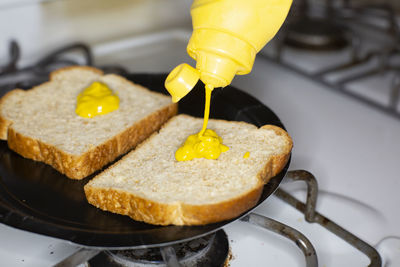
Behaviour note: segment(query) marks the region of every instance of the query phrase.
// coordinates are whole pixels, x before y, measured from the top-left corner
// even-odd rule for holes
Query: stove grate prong
[[[175,251],[173,247],[171,246],[165,246],[160,248],[160,251],[163,259],[166,264],[167,267],[181,267],[180,263],[179,262]]]
[[[250,223],[257,226],[264,228],[289,239],[295,243],[297,247],[301,249],[305,257],[306,265],[308,267],[318,267],[318,262],[316,253],[315,249],[310,241],[300,232],[295,229],[288,226],[282,223],[261,215],[255,213],[251,213],[241,219],[241,221]]]
[[[382,267],[382,261],[378,252],[371,246],[356,236],[335,223],[326,217],[315,211],[317,195],[318,191],[317,182],[314,176],[310,172],[303,170],[296,170],[294,171],[289,171],[286,176],[289,180],[296,181],[302,181],[306,182],[308,187],[306,205],[285,191],[278,188],[275,193],[276,196],[304,214],[306,221],[313,223],[317,223],[342,239],[366,255],[370,260],[369,267]]]

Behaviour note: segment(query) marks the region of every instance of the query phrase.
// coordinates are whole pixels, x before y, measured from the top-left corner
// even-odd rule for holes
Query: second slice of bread
[[[164,122],[177,113],[177,105],[172,103],[168,96],[153,92],[122,77],[114,74],[103,75],[102,71],[93,67],[68,67],[51,73],[50,81],[26,91],[17,89],[7,93],[0,101],[0,139],[7,140],[9,147],[24,157],[47,163],[70,178],[75,179],[81,179],[100,169],[105,165],[131,149],[161,127]],[[90,118],[79,117],[75,112],[77,95],[94,81],[99,81],[108,85],[118,96],[120,100],[120,106],[117,110],[107,114]]]
[[[292,148],[292,141],[289,135],[282,129],[276,126],[268,125],[258,128],[253,125],[242,122],[231,122],[220,120],[210,120],[208,127],[216,131],[223,138],[223,144],[227,145],[230,149],[222,154],[217,160],[209,160],[202,158],[189,161],[179,162],[175,160],[174,153],[188,135],[198,132],[202,126],[202,119],[192,117],[185,115],[178,115],[165,124],[159,132],[153,135],[122,159],[95,177],[84,187],[86,196],[90,203],[101,209],[129,216],[135,220],[161,225],[198,225],[211,223],[234,218],[256,205],[261,195],[264,186],[270,179],[281,171],[287,162]],[[246,152],[250,153],[249,158],[243,158]]]

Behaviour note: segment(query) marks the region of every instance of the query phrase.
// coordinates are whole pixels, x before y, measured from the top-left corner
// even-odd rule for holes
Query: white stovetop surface
[[[320,191],[317,207],[318,211],[377,248],[380,252],[386,266],[400,266],[400,215],[398,211],[400,183],[399,175],[400,163],[400,121],[372,109],[362,104],[326,89],[315,83],[283,69],[279,65],[257,58],[251,74],[235,78],[233,85],[249,93],[271,108],[281,119],[294,141],[293,155],[290,169],[304,169],[313,173],[318,180]],[[166,72],[182,62],[193,63],[186,54],[186,45],[188,32],[177,30],[97,46],[94,50],[97,64],[116,63],[125,65],[131,72]],[[296,246],[283,238],[267,231],[263,231],[242,222],[235,222],[225,228],[229,238],[233,255],[231,266],[264,266],[268,263],[272,266],[304,266],[304,258]],[[256,209],[257,213],[263,214],[287,224],[299,230],[310,239],[316,249],[320,266],[368,266],[368,259],[362,254],[318,225],[305,222],[303,215],[273,196]],[[0,258],[5,266],[50,266],[75,251],[78,247],[59,240],[20,231],[0,224]],[[303,183],[283,184],[285,189],[302,199],[306,196]]]

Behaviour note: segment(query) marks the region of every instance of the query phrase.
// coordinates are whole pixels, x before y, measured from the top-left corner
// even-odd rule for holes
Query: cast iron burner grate
[[[60,68],[75,65],[81,65],[92,66],[94,65],[92,53],[90,47],[83,43],[74,43],[56,50],[50,53],[37,62],[31,65],[22,68],[18,67],[21,52],[18,43],[14,40],[9,43],[9,62],[5,65],[0,67],[0,97],[9,91],[16,88],[23,89],[29,89],[48,80],[50,72]],[[123,75],[128,73],[124,68],[118,65],[107,65],[103,66],[95,66],[107,73],[113,73]]]
[[[221,267],[226,266],[230,255],[229,248],[229,244],[227,236],[223,230],[219,230],[218,232],[186,242],[173,245],[168,247],[125,250],[106,251],[100,253],[88,262],[88,266],[97,267],[144,266],[153,267],[168,266],[197,267]]]
[[[308,8],[308,0],[303,0],[305,6],[302,10],[301,14],[296,17],[293,22],[289,22],[284,26],[275,40],[276,44],[274,56],[260,52],[258,57],[274,62],[287,69],[319,83],[326,88],[350,97],[392,116],[400,120],[400,110],[399,106],[400,96],[400,66],[399,62],[400,54],[400,26],[396,18],[393,7],[387,4],[357,7],[350,6],[352,1],[344,1],[344,6],[334,7],[328,4],[323,12],[326,16],[322,19],[313,18],[305,12]],[[294,45],[298,47],[307,48],[314,52],[320,48],[334,48],[339,49],[345,47],[348,42],[351,54],[346,61],[314,72],[310,72],[301,67],[283,60],[283,54],[288,47]],[[385,74],[392,74],[388,103],[383,103],[347,89],[351,83],[362,81],[370,77]],[[361,47],[368,41],[362,39],[357,31],[348,26],[355,25],[365,31],[369,31],[375,39],[380,37],[390,40],[388,44],[384,44],[379,47],[370,49],[364,53],[360,53]],[[329,75],[336,75],[345,71],[351,73],[335,80],[329,79]],[[370,21],[379,21],[385,26],[377,26]],[[379,62],[373,67],[366,67],[374,61]],[[378,87],[376,91],[382,89]],[[355,73],[351,72],[358,69]],[[311,27],[314,23],[315,27]],[[363,70],[358,70],[363,67]]]

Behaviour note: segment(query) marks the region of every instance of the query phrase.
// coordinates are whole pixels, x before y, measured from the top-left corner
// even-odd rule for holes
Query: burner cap
[[[287,30],[284,42],[288,45],[299,48],[314,50],[316,49],[321,50],[337,50],[343,48],[349,44],[348,35],[348,31],[345,27],[327,19],[308,18],[304,18],[289,26]]]

